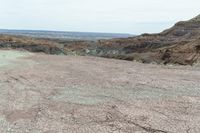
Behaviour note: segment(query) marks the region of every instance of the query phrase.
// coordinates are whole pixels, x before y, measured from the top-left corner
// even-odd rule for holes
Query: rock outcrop
[[[109,47],[118,49],[121,54],[117,55],[117,57],[114,55],[109,55],[114,57],[119,58],[130,60],[138,60],[144,62],[154,62],[167,64],[168,63],[173,63],[185,65],[194,63],[200,61],[200,15],[188,21],[183,21],[176,24],[171,28],[164,31],[158,34],[143,34],[139,36],[125,39],[115,39],[107,41],[102,42],[101,46],[105,47]]]

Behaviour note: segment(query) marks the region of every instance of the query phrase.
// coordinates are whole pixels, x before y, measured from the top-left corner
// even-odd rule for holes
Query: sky
[[[0,29],[4,29],[45,30],[72,31],[91,32],[125,33],[135,34],[148,33],[154,33],[159,32],[163,30],[172,26],[178,21],[183,20],[187,20],[192,18],[200,14],[200,0],[0,0]]]

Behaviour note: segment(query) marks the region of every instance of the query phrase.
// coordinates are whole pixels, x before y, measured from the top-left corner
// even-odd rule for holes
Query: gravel
[[[40,54],[36,54],[18,51],[0,51],[0,58],[1,62],[0,69],[0,87],[1,91],[0,96],[0,132],[3,133],[61,133],[94,133],[92,132],[101,133],[113,132],[120,133],[150,133],[196,133],[200,132],[200,70],[198,66],[194,67],[186,66],[166,66],[151,64],[144,64],[119,60],[90,57],[68,56],[60,56]]]

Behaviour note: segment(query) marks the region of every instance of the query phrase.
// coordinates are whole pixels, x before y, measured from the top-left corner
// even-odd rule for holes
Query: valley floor
[[[132,62],[110,59],[91,57],[67,56],[62,56],[39,54],[15,51],[0,51],[0,133],[71,133],[69,132],[78,133],[138,133],[200,133],[200,67],[178,66],[165,66],[149,64],[143,64]]]

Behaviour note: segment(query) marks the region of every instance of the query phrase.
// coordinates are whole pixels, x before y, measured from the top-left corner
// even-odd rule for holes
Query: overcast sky
[[[155,32],[159,32],[166,28],[170,27],[176,22],[180,20],[186,20],[200,14],[200,0],[0,0],[0,29],[22,29],[45,30],[77,31],[96,32],[128,33],[137,34],[146,32],[150,33]]]

